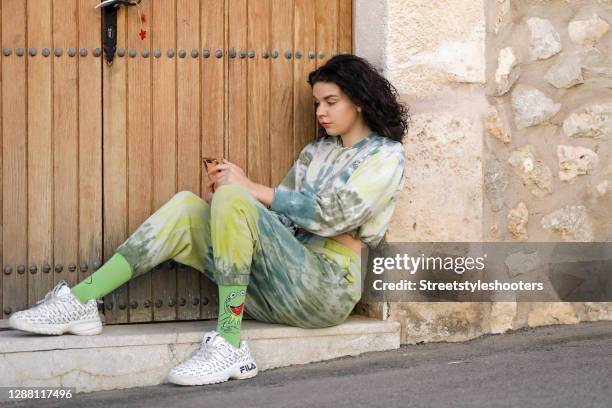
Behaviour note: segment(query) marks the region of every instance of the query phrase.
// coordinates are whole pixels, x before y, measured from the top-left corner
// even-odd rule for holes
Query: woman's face
[[[316,82],[313,87],[313,97],[315,104],[315,111],[318,122],[325,128],[328,135],[344,135],[360,120],[362,120],[358,113],[356,105],[345,95],[337,84],[330,82]]]

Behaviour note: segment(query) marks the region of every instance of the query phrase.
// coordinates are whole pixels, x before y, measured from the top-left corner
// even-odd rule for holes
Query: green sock
[[[125,258],[119,253],[115,253],[108,261],[92,274],[71,289],[72,294],[84,304],[91,299],[99,299],[111,292],[115,289],[131,279],[132,275],[131,267]]]
[[[219,315],[216,330],[223,337],[231,344],[238,349],[240,345],[240,328],[243,314],[244,302],[246,295],[247,286],[237,285],[224,286],[219,284]]]

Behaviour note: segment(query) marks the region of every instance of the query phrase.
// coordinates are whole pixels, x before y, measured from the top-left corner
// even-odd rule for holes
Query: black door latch
[[[140,4],[142,0],[104,0],[94,8],[101,8],[103,13],[102,28],[103,48],[106,61],[109,66],[111,66],[115,55],[117,40],[117,11],[122,5],[127,6],[136,6]]]

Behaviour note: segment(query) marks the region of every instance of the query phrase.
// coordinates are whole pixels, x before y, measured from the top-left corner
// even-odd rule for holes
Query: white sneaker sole
[[[14,329],[40,334],[59,335],[67,332],[77,335],[96,335],[102,333],[102,325],[99,319],[77,321],[64,324],[35,324],[22,320],[9,318],[8,326]]]
[[[193,386],[194,385],[203,385],[219,383],[227,381],[230,379],[246,379],[254,377],[258,374],[258,368],[256,365],[255,369],[241,373],[240,371],[240,367],[246,365],[250,365],[255,362],[251,360],[247,363],[241,363],[233,366],[213,376],[188,376],[175,374],[171,372],[166,379],[171,383],[179,385]]]

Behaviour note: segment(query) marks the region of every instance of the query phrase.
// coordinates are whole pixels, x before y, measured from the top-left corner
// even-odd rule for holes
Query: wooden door
[[[2,264],[1,295],[3,317],[31,305],[41,297],[62,278],[72,286],[89,274],[102,260],[102,96],[100,59],[93,56],[95,48],[100,46],[100,14],[91,11],[95,0],[31,0],[25,1],[3,0],[0,4],[2,53],[0,65],[1,79],[1,169],[0,183],[1,199],[0,232],[2,239],[0,258]],[[87,55],[80,56],[81,49],[87,50]]]
[[[201,196],[207,181],[200,163],[203,156],[222,156],[242,167],[253,181],[272,186],[280,181],[303,146],[315,137],[316,129],[311,90],[306,81],[308,74],[338,52],[351,52],[351,0],[142,0],[140,7],[123,8],[118,12],[117,53],[112,65],[105,64],[101,50],[101,12],[93,8],[99,0],[1,0],[1,125],[0,220],[2,277],[0,295],[3,317],[32,305],[62,278],[73,286],[98,268],[134,230],[178,191],[189,190]],[[217,314],[216,287],[194,269],[169,261],[136,278],[104,297],[106,321],[112,323],[215,318]]]

